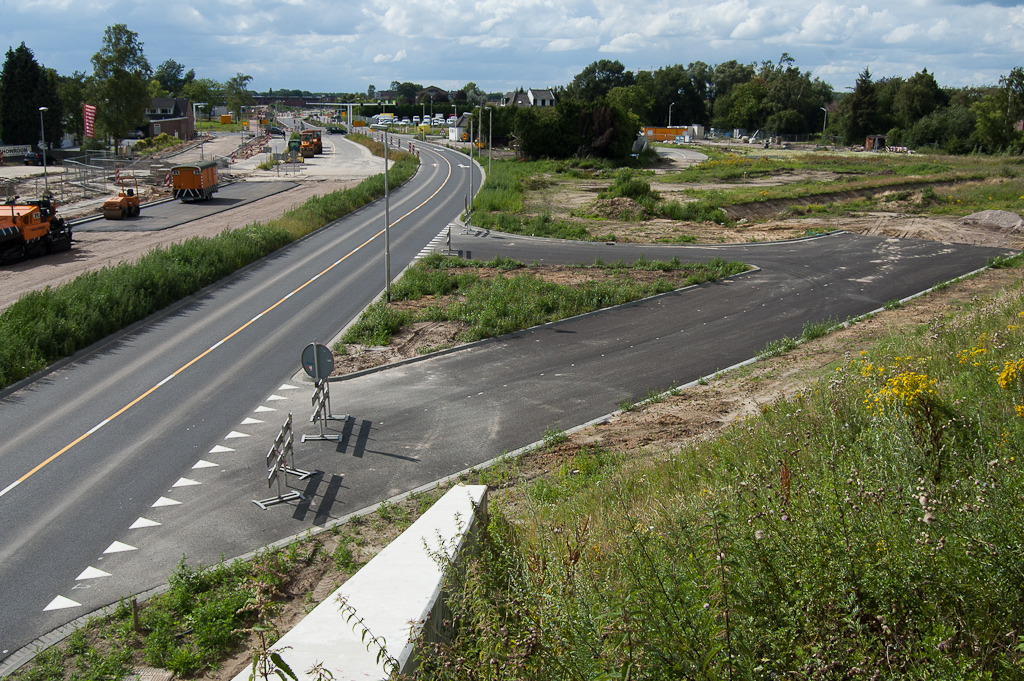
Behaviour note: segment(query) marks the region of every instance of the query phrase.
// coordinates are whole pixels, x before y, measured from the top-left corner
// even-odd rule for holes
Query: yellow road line
[[[175,371],[167,377],[131,401],[95,426],[37,465],[10,485],[0,491],[0,498],[50,463],[116,418],[126,412],[175,377],[179,375],[200,360],[299,292],[383,234],[386,229],[382,229],[361,244],[260,313]],[[436,190],[422,202],[394,221],[388,227],[394,226],[428,203],[446,186],[452,175],[452,165],[440,154],[436,154],[448,164],[448,172],[444,180]]]

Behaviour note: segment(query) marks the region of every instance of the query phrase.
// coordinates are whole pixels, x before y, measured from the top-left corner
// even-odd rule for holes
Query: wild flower
[[[922,373],[918,373],[912,370],[905,370],[889,378],[883,386],[875,393],[868,392],[868,399],[864,401],[869,410],[891,405],[899,405],[905,408],[910,408],[920,404],[929,396],[937,393],[934,387],[938,381]]]
[[[1024,359],[1006,361],[1002,370],[997,378],[998,385],[1003,389],[1009,390],[1016,384],[1018,377],[1024,370]]]

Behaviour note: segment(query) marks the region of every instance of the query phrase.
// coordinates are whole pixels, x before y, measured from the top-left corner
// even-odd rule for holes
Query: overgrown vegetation
[[[404,501],[385,505],[376,513],[357,517],[322,534],[292,543],[285,548],[264,551],[249,561],[237,561],[206,567],[188,564],[184,557],[169,578],[168,591],[136,606],[129,600],[122,600],[110,615],[93,619],[69,636],[64,644],[50,647],[36,656],[32,663],[10,676],[15,681],[117,681],[144,665],[172,671],[178,678],[193,678],[218,668],[226,658],[239,652],[240,647],[248,641],[262,669],[271,647],[281,634],[274,625],[287,593],[293,587],[298,569],[312,570],[319,575],[334,575],[339,586],[365,563],[373,554],[431,507],[446,490],[440,489],[410,496]]]
[[[462,634],[427,657],[429,679],[526,679],[1021,678],[1024,667],[1024,548],[1024,288],[1018,283],[1012,290],[941,317],[911,333],[900,333],[841,363],[795,399],[773,403],[709,441],[654,455],[646,462],[585,446],[552,475],[534,480],[503,504],[491,503],[490,523],[480,537],[480,556],[452,567],[452,617]]]
[[[182,243],[156,249],[133,263],[124,263],[87,273],[66,284],[29,293],[0,313],[0,336],[8,341],[0,346],[0,387],[10,385],[183,298],[383,195],[385,178],[380,174],[367,179],[351,189],[313,197],[276,220],[264,224],[256,223],[209,238],[194,238]],[[405,182],[416,171],[418,160],[407,154],[393,154],[396,160],[388,173],[393,187]]]
[[[152,137],[139,140],[132,146],[133,152],[139,154],[152,154],[176,146],[184,144],[184,140],[173,137],[164,133]]]
[[[432,254],[409,268],[391,288],[392,301],[415,300],[430,296],[437,297],[435,303],[415,313],[380,301],[369,306],[343,337],[341,343],[385,345],[400,328],[417,321],[461,321],[469,325],[461,340],[472,341],[495,336],[669,291],[683,286],[707,282],[746,270],[746,265],[717,259],[701,264],[684,264],[676,258],[668,262],[649,261],[642,258],[630,265],[596,263],[590,267],[617,273],[632,269],[664,272],[665,276],[646,283],[624,276],[570,286],[546,282],[535,276],[529,266],[500,256],[488,262]],[[485,278],[473,271],[483,267],[495,268],[510,275]]]

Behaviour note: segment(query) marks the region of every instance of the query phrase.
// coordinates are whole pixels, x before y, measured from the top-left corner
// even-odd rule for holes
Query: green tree
[[[465,94],[468,101],[474,104],[483,104],[486,100],[486,93],[478,87],[476,83],[471,81],[466,84],[462,89]]]
[[[40,107],[47,107],[47,111],[42,113],[42,122],[48,146],[59,142],[63,134],[63,106],[57,91],[57,78],[55,73],[38,64],[31,50],[23,43],[17,48],[8,50],[0,77],[0,140],[7,144],[26,144],[35,145],[40,138]]]
[[[649,122],[653,99],[648,89],[638,83],[630,86],[612,88],[607,95],[607,100],[634,115],[642,122]]]
[[[932,113],[938,108],[947,105],[948,97],[939,87],[932,74],[925,69],[913,76],[902,84],[892,103],[892,110],[896,120],[896,124],[903,128],[910,128],[919,120]]]
[[[576,75],[565,91],[566,96],[578,99],[582,101],[594,101],[605,96],[612,89],[616,87],[625,87],[635,83],[633,74],[625,69],[624,65],[620,61],[600,60],[592,63]]]
[[[866,67],[858,78],[853,92],[842,100],[842,105],[840,117],[840,129],[847,144],[862,144],[868,135],[880,133],[875,88],[869,69]]]
[[[251,76],[236,72],[236,75],[223,84],[223,89],[224,99],[229,111],[235,112],[236,120],[241,121],[241,111],[243,107],[251,106],[253,102],[253,98],[251,92],[247,89],[248,83],[252,80]]]
[[[651,106],[650,123],[657,125],[667,125],[669,109],[672,108],[672,121],[676,123],[706,123],[708,119],[705,100],[699,93],[688,68],[678,64],[657,69],[651,76],[649,87]],[[646,77],[638,78],[638,82],[647,82]]]
[[[201,79],[196,79],[183,86],[181,94],[195,104],[200,104],[204,105],[199,110],[206,113],[208,121],[213,107],[224,102],[224,94],[221,84],[211,79],[203,78]]]
[[[176,97],[181,95],[184,87],[195,79],[195,72],[191,69],[186,72],[184,66],[172,59],[167,59],[158,66],[153,76],[159,83],[161,89],[166,90],[170,96]]]
[[[59,76],[58,81],[57,92],[62,104],[64,115],[64,129],[75,136],[79,140],[84,139],[84,115],[83,106],[86,100],[86,74],[76,71],[70,76]]]
[[[116,147],[127,133],[145,123],[145,112],[150,102],[148,84],[152,71],[143,51],[143,43],[138,40],[138,35],[123,24],[114,24],[105,30],[101,49],[91,57],[94,70],[89,95],[97,106],[97,126],[99,130],[113,138]]]

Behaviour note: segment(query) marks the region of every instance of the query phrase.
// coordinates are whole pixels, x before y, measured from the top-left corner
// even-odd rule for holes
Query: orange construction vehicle
[[[69,250],[72,243],[72,226],[56,215],[56,207],[51,199],[47,198],[33,201],[18,202],[16,196],[0,206],[0,265],[31,257]]]
[[[109,199],[104,202],[102,210],[104,218],[110,220],[138,216],[141,209],[141,201],[138,191],[137,179],[133,176],[125,178],[120,178],[118,182],[121,188],[117,196]],[[134,184],[134,189],[125,187],[125,182],[130,179]]]
[[[323,150],[321,134],[321,130],[317,129],[309,129],[300,132],[301,149],[302,157],[307,158],[311,157],[317,154],[321,154]]]
[[[184,202],[194,199],[209,200],[218,189],[217,163],[211,160],[171,167],[173,196]]]

